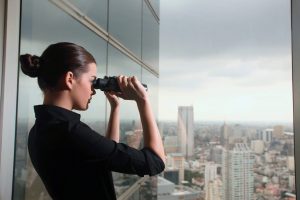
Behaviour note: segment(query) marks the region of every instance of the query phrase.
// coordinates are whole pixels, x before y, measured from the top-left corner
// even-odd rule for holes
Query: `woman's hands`
[[[118,75],[117,79],[119,86],[122,92],[117,94],[120,97],[126,100],[133,100],[137,102],[148,100],[148,95],[145,89],[138,79],[134,76],[130,77],[122,76],[123,75],[119,76]]]
[[[108,92],[104,92],[104,93],[108,100],[111,106],[111,108],[115,108],[119,106],[120,105],[120,101],[119,98],[116,93],[111,91],[106,91]]]
[[[121,92],[121,93],[106,92],[105,94],[107,97],[113,109],[111,109],[111,113],[110,117],[106,136],[111,139],[115,140],[117,143],[119,140],[119,105],[120,103],[118,97],[120,97],[126,100],[132,100],[136,101],[138,108],[142,124],[143,129],[144,141],[144,146],[152,149],[165,163],[165,156],[164,149],[162,141],[161,136],[158,129],[155,118],[152,111],[146,90],[140,82],[135,76],[131,77],[122,76],[118,76],[117,79]]]

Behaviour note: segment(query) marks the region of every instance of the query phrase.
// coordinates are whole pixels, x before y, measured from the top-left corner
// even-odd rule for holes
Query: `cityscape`
[[[292,124],[284,123],[280,124],[274,123],[246,123],[224,122],[194,122],[193,106],[180,106],[178,109],[178,118],[177,122],[160,122],[160,128],[167,156],[167,165],[165,170],[161,177],[159,177],[157,199],[178,199],[211,200],[229,200],[266,199],[270,200],[289,199],[296,199],[295,192],[294,144],[293,131]]]
[[[295,185],[294,140],[292,123],[269,123],[255,122],[249,123],[218,121],[194,121],[194,106],[178,106],[178,121],[159,121],[159,127],[167,156],[166,169],[158,176],[150,177],[146,176],[141,178],[135,175],[128,175],[114,172],[113,176],[118,199],[143,200],[155,199],[162,200],[177,200],[181,199],[194,200],[282,200],[296,200]],[[16,182],[15,193],[27,199],[51,199],[47,193],[40,179],[37,175],[27,155],[26,144],[26,124],[18,133],[17,144],[17,155],[18,159],[16,163]],[[139,120],[121,121],[121,141],[135,148],[142,148],[142,128]],[[90,124],[99,133],[99,123],[104,127],[104,122],[95,122]]]

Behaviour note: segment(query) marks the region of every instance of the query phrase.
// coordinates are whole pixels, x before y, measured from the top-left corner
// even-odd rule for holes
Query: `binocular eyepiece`
[[[110,77],[106,76],[103,77],[105,78],[98,78],[93,81],[93,85],[94,89],[100,89],[102,91],[108,91],[121,92],[120,88],[118,84],[117,79],[115,76]],[[147,92],[148,88],[146,84],[141,84],[145,87],[145,88]]]

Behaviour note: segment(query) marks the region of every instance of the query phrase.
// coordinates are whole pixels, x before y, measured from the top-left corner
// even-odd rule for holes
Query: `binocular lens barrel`
[[[93,86],[96,89],[100,89],[102,91],[108,91],[121,92],[121,91],[116,78],[115,76],[111,77],[104,76],[106,77],[102,78],[99,78],[95,80],[94,79]],[[141,84],[145,87],[145,88],[147,92],[148,88],[146,84]]]

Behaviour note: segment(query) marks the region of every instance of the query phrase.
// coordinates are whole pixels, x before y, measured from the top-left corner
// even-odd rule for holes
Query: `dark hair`
[[[47,47],[40,57],[35,55],[25,54],[20,56],[21,70],[22,68],[23,73],[31,77],[37,77],[39,86],[43,91],[46,89],[52,89],[56,87],[59,79],[66,73],[70,71],[74,73],[75,77],[80,77],[81,74],[87,71],[86,65],[92,63],[96,63],[94,58],[87,50],[80,46],[72,43],[64,42],[53,44]]]

